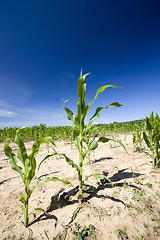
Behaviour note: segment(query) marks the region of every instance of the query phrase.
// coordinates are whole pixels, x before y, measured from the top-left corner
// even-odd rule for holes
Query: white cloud
[[[0,117],[15,117],[17,114],[14,112],[4,110],[0,109]]]
[[[44,123],[48,125],[49,126],[68,125],[71,123],[67,120],[65,111],[63,109],[53,108],[49,108],[42,106],[37,107],[35,108],[23,107],[19,107],[12,105],[6,103],[8,102],[2,102],[4,101],[0,100],[0,107],[1,105],[0,114],[0,126],[3,127],[22,127],[26,125],[31,126],[35,125],[39,125],[40,123]],[[5,121],[4,123],[4,118],[2,117],[5,117]]]

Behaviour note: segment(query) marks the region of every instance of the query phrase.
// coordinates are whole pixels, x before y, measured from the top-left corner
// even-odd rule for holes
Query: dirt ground
[[[44,177],[56,177],[66,179],[71,182],[76,187],[74,188],[61,182],[55,182],[41,183],[32,193],[29,204],[29,213],[35,208],[43,208],[47,213],[47,215],[41,211],[35,211],[29,218],[29,225],[28,229],[21,223],[17,220],[23,221],[23,213],[21,208],[19,199],[21,193],[25,193],[23,183],[18,173],[11,169],[8,158],[4,155],[4,143],[0,143],[0,239],[35,239],[39,240],[44,239],[71,239],[82,239],[78,235],[83,237],[87,234],[92,234],[85,239],[94,239],[94,233],[97,240],[114,240],[121,239],[156,240],[160,239],[160,169],[153,169],[150,157],[143,153],[134,152],[132,141],[132,135],[128,133],[125,145],[124,139],[124,135],[119,136],[130,155],[127,154],[122,147],[117,144],[111,147],[108,142],[107,144],[100,143],[98,148],[91,154],[91,164],[87,164],[87,159],[84,160],[83,173],[83,179],[88,175],[95,173],[101,173],[110,178],[114,186],[114,190],[110,183],[105,180],[97,182],[95,178],[91,177],[85,184],[85,190],[92,186],[96,187],[93,192],[84,193],[84,197],[85,201],[80,205],[77,200],[77,190],[76,186],[78,185],[77,171],[67,164],[63,156],[48,158],[41,166],[40,170],[36,172],[36,178],[41,179]],[[75,147],[71,150],[70,143],[62,141],[55,141],[59,152],[64,153],[78,164],[78,153]],[[37,166],[47,153],[46,145],[43,144],[37,158]],[[27,142],[26,146],[28,153],[30,153],[33,142]],[[79,207],[75,219],[70,223],[74,211]],[[14,143],[10,144],[16,154],[17,145]],[[35,184],[37,180],[34,178],[31,185]],[[144,142],[143,147],[147,150]],[[51,147],[50,153],[54,152]],[[86,225],[86,232],[84,229]]]

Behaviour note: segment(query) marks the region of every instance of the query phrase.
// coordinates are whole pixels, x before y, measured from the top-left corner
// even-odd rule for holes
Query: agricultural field
[[[20,138],[24,141],[32,141],[36,140],[41,137],[51,136],[54,140],[71,140],[72,138],[72,134],[73,130],[71,126],[63,126],[51,127],[47,127],[46,124],[41,124],[38,126],[25,127],[19,134]],[[93,125],[93,129],[92,134],[96,134],[97,132],[101,135],[106,135],[109,133],[114,133],[114,134],[134,132],[138,130],[141,132],[145,129],[145,122],[142,120],[139,120],[135,121],[125,122],[119,123],[121,122],[116,122],[108,124],[99,124],[97,130],[95,129],[98,125]],[[10,128],[12,127],[6,127],[4,128],[0,128],[0,142],[6,142],[4,141],[8,138],[14,140],[18,127]]]
[[[39,180],[45,177],[56,177],[60,179],[65,179],[74,186],[58,181],[41,182],[34,190],[30,198],[29,213],[35,208],[40,209],[29,215],[29,223],[27,229],[20,221],[24,221],[23,213],[19,199],[21,194],[24,194],[24,187],[23,182],[18,172],[12,170],[9,163],[9,159],[4,152],[4,139],[1,140],[0,147],[0,220],[0,239],[35,239],[39,240],[44,239],[89,239],[105,240],[108,239],[114,240],[121,239],[152,240],[160,239],[160,169],[153,166],[151,157],[140,151],[141,150],[150,152],[144,140],[135,140],[134,133],[138,132],[138,137],[144,129],[143,121],[134,122],[121,124],[115,123],[107,125],[100,125],[92,130],[99,132],[100,136],[111,137],[119,139],[124,144],[126,151],[119,143],[115,142],[98,143],[98,147],[90,155],[90,165],[86,156],[83,163],[83,179],[86,176],[91,176],[83,185],[83,202],[78,202],[78,182],[76,169],[66,162],[66,154],[77,165],[79,153],[76,147],[71,144],[72,129],[69,127],[64,131],[65,127],[60,127],[51,133],[51,128],[48,129],[43,123],[37,127],[40,131],[33,131],[27,128],[19,132],[19,137],[23,138],[28,153],[31,153],[33,141],[41,137],[52,136],[55,142],[57,151],[64,155],[53,155],[45,160],[37,171],[31,183],[31,187]],[[37,165],[43,160],[46,155],[55,153],[52,145],[43,143],[40,147],[40,150],[36,157]],[[15,154],[17,153],[17,144],[11,141],[10,146]],[[106,178],[97,179],[92,176],[97,173],[102,173]],[[13,139],[16,131],[12,129],[14,132],[13,136],[8,133],[7,137]],[[28,133],[29,131],[35,134],[34,138]],[[125,125],[131,127],[121,127]],[[106,179],[110,178],[111,182]],[[45,213],[40,210],[44,209]]]
[[[0,149],[0,167],[1,173],[0,188],[0,201],[1,221],[0,232],[3,240],[10,239],[56,239],[100,240],[113,239],[126,239],[151,240],[160,238],[160,195],[159,191],[160,185],[159,171],[160,161],[160,117],[152,112],[145,120],[126,123],[117,123],[92,125],[99,116],[101,111],[110,107],[118,108],[124,105],[116,102],[101,107],[97,107],[93,116],[85,124],[85,118],[90,108],[101,92],[110,87],[115,88],[120,88],[114,85],[104,85],[98,89],[92,101],[86,105],[85,101],[86,81],[85,77],[89,74],[82,75],[81,69],[78,84],[78,93],[77,114],[75,115],[66,105],[67,100],[62,103],[67,117],[72,123],[72,127],[66,127],[48,128],[44,123],[37,127],[18,129],[5,128],[0,131],[1,142]]]

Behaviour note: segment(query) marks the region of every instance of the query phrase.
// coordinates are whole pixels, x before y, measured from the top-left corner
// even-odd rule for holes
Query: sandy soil
[[[0,239],[35,239],[39,240],[44,239],[78,239],[73,231],[82,232],[83,225],[87,227],[92,224],[92,230],[88,228],[88,233],[96,233],[96,240],[136,239],[142,239],[149,240],[160,239],[160,170],[153,169],[150,157],[143,153],[133,152],[132,135],[127,135],[127,139],[126,148],[130,155],[128,155],[121,146],[110,147],[108,143],[99,145],[95,152],[91,154],[91,165],[87,164],[87,158],[84,163],[83,172],[83,177],[95,173],[101,173],[110,178],[115,187],[113,188],[109,182],[102,180],[98,183],[92,176],[86,183],[85,189],[90,186],[95,186],[95,191],[90,193],[84,193],[85,202],[80,206],[77,200],[77,189],[59,182],[54,182],[42,183],[34,190],[29,203],[29,213],[35,208],[42,208],[46,210],[48,215],[40,211],[36,211],[30,215],[29,223],[29,229],[26,229],[17,219],[23,221],[23,213],[20,207],[21,203],[19,201],[20,194],[24,192],[24,186],[19,174],[11,169],[8,159],[3,152],[4,144],[0,144]],[[71,181],[75,188],[78,184],[77,174],[76,170],[66,163],[65,159],[61,156],[57,157],[54,156],[44,162],[36,175],[38,179],[49,176],[54,176]],[[75,147],[71,150],[70,144],[63,141],[56,141],[58,151],[64,153],[78,164],[78,153]],[[38,164],[48,152],[44,144],[36,158]],[[68,224],[71,220],[73,213],[79,207],[80,207],[75,219],[72,223]],[[33,142],[27,142],[26,146],[28,153],[30,153]],[[10,143],[16,154],[17,145],[14,143]],[[37,179],[33,179],[31,186],[36,183]],[[120,135],[120,139],[124,142],[124,135]],[[76,229],[75,223],[79,224],[79,230]],[[94,239],[91,236],[86,239]],[[52,152],[52,148],[50,148],[50,153]]]

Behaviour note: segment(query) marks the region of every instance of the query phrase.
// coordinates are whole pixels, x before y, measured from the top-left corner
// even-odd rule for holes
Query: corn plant
[[[132,139],[133,143],[134,151],[138,151],[142,150],[142,144],[143,136],[142,138],[142,133],[137,127],[137,130],[136,131],[132,133],[133,137]]]
[[[146,129],[147,133],[145,132],[143,132],[143,137],[147,145],[150,149],[152,153],[151,156],[148,152],[144,152],[148,154],[152,157],[153,168],[154,167],[158,167],[160,162],[160,118],[156,112],[156,114],[155,118],[153,113],[153,111],[148,118],[147,116],[146,119]]]
[[[24,223],[23,223],[27,228],[29,221],[29,215],[28,211],[29,203],[29,198],[30,198],[33,191],[40,183],[45,182],[52,181],[57,182],[55,181],[60,181],[66,184],[70,184],[73,186],[71,183],[66,180],[57,178],[58,177],[49,177],[38,180],[31,190],[29,186],[31,184],[30,183],[35,175],[36,165],[36,161],[35,157],[37,153],[38,154],[41,143],[42,144],[46,141],[52,143],[55,147],[55,144],[51,137],[47,137],[38,139],[33,145],[31,154],[28,155],[25,146],[23,142],[19,137],[18,134],[19,130],[16,130],[15,142],[18,146],[17,156],[13,153],[11,148],[9,146],[9,141],[6,141],[4,148],[5,153],[8,158],[9,156],[9,161],[11,168],[19,173],[23,181],[25,189],[25,194],[21,194],[21,196],[19,200],[22,204],[22,206],[21,207],[24,213]],[[17,164],[17,163],[18,158],[19,159],[23,166],[23,168]],[[45,211],[41,208],[37,208],[32,211],[36,210],[40,210]],[[47,159],[51,155],[48,155],[43,159]]]
[[[107,105],[103,107],[97,107],[95,113],[90,119],[88,123],[89,124],[85,124],[85,118],[90,108],[94,101],[98,98],[99,94],[109,87],[118,88],[118,86],[112,85],[105,85],[101,87],[98,89],[94,98],[90,103],[86,105],[85,102],[86,81],[86,77],[89,73],[82,75],[82,70],[81,70],[78,83],[78,95],[77,112],[76,117],[74,114],[71,110],[64,106],[64,103],[67,101],[63,102],[62,102],[64,110],[66,111],[66,115],[69,120],[72,121],[72,127],[74,131],[74,139],[73,137],[75,147],[78,149],[79,153],[79,165],[76,164],[64,154],[62,154],[66,159],[66,160],[72,167],[76,169],[78,173],[79,185],[79,202],[82,202],[83,198],[82,199],[83,192],[82,187],[84,183],[84,181],[87,181],[89,177],[93,176],[98,179],[102,178],[107,178],[103,175],[98,173],[89,175],[91,176],[85,176],[85,180],[83,180],[83,176],[82,172],[83,162],[87,154],[91,153],[93,151],[98,147],[98,143],[101,142],[105,143],[111,140],[118,142],[119,144],[125,148],[123,144],[119,140],[107,138],[105,137],[101,137],[97,140],[92,141],[92,144],[90,145],[88,150],[85,149],[84,142],[86,142],[86,137],[88,133],[92,126],[93,121],[97,119],[99,117],[101,110],[106,109],[109,107],[112,107],[117,108],[123,105],[117,102],[113,102],[113,103],[107,106]],[[110,179],[106,179],[111,183]]]

